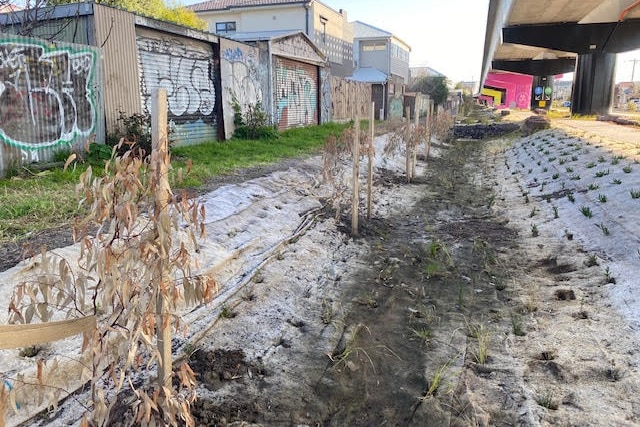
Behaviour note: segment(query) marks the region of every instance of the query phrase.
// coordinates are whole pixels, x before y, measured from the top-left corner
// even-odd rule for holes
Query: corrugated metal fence
[[[176,35],[164,35],[159,32],[137,28],[136,42],[138,50],[142,100],[145,112],[150,112],[151,93],[155,88],[163,88],[167,90],[169,106],[169,119],[173,129],[172,137],[178,145],[183,145],[214,141],[218,139],[218,125],[220,121],[216,100],[215,80],[219,78],[214,66],[214,54],[212,44]]]
[[[0,175],[4,175],[7,169],[22,164],[49,160],[55,152],[68,148],[72,145],[81,145],[90,138],[104,135],[103,116],[101,97],[102,80],[100,50],[90,46],[65,43],[52,43],[32,38],[3,35],[0,40]]]

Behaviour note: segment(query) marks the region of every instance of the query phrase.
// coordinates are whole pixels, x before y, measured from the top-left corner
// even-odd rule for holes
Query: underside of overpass
[[[616,54],[640,48],[640,0],[525,0],[490,0],[485,41],[482,75],[483,86],[489,72],[501,71],[532,75],[535,82],[551,80],[553,75],[574,72],[571,108],[574,115],[608,114],[612,100],[615,70]],[[532,97],[532,108],[537,106],[535,92]]]

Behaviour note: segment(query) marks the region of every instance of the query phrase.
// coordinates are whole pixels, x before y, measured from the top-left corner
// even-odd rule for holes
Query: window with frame
[[[216,25],[216,32],[218,33],[231,32],[235,32],[236,30],[236,22],[234,21],[229,21],[225,22],[217,22]]]
[[[386,44],[383,42],[375,42],[371,43],[363,44],[362,50],[365,51],[381,51],[386,49]]]

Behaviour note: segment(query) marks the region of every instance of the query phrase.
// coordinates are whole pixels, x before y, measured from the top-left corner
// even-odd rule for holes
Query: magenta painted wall
[[[482,100],[486,101],[487,105],[492,106],[493,104],[494,98],[486,95],[481,95],[480,94],[479,99]]]
[[[507,73],[489,72],[485,80],[485,86],[489,86],[506,89],[506,96],[503,104],[494,106],[498,108],[507,108],[530,109],[532,84],[533,76],[514,73]]]

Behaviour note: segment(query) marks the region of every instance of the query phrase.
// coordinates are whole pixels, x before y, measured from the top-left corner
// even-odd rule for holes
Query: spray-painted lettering
[[[248,48],[246,52],[238,46],[236,49],[228,48],[223,51],[221,55],[223,60],[228,62],[230,69],[228,73],[229,83],[228,88],[235,100],[241,107],[244,112],[249,105],[254,105],[258,102],[262,102],[263,96],[261,80],[262,72],[252,49]]]
[[[137,41],[141,63],[141,72],[142,94],[147,110],[150,111],[152,90],[158,88],[166,88],[169,107],[169,117],[177,124],[191,123],[199,121],[210,122],[214,120],[211,116],[215,106],[215,90],[212,66],[212,52],[197,46],[188,46],[180,40],[175,38],[160,39],[138,36]]]
[[[280,60],[276,69],[276,120],[280,129],[285,129],[290,127],[315,124],[318,124],[318,97],[317,76],[314,78],[312,69],[317,73],[313,66],[304,67],[298,65],[294,65],[293,61],[288,61]]]
[[[30,41],[26,42],[10,40],[0,40],[0,141],[25,149],[40,149],[71,142],[77,137],[87,137],[94,132],[96,118],[95,97],[93,83],[97,55],[91,50],[75,49]]]

